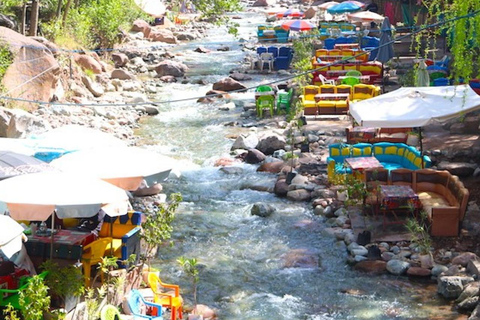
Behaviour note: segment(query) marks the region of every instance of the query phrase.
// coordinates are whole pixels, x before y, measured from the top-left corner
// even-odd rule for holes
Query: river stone
[[[466,285],[464,289],[460,295],[456,300],[458,302],[462,301],[466,299],[474,296],[478,296],[480,292],[480,282],[476,281]]]
[[[355,265],[354,269],[360,271],[367,273],[376,274],[382,274],[386,272],[386,263],[385,261],[377,260],[372,261],[370,260],[366,260],[360,262]]]
[[[397,254],[401,251],[400,247],[396,246],[392,246],[390,250],[392,252],[395,254]]]
[[[472,260],[478,260],[479,258],[475,253],[469,252],[464,252],[457,256],[452,259],[452,265],[460,265],[464,267],[466,267],[469,261]]]
[[[254,7],[263,7],[272,6],[276,4],[276,0],[257,0],[251,5]]]
[[[315,207],[314,210],[314,214],[317,215],[323,215],[324,213],[324,208],[320,205],[319,205]]]
[[[354,262],[359,263],[357,262],[365,261],[369,258],[366,257],[361,255],[355,255],[354,258]]]
[[[39,118],[35,116],[30,113],[20,109],[11,109],[10,112],[11,114],[9,123],[7,128],[6,137],[9,138],[24,138],[30,133],[37,128],[36,127],[41,124],[44,126],[43,121]]]
[[[151,31],[151,26],[145,21],[141,19],[138,19],[134,21],[132,25],[131,31],[136,32],[142,32],[144,37],[148,37]]]
[[[245,158],[245,162],[249,164],[256,164],[262,162],[267,157],[262,152],[256,149],[249,149]]]
[[[342,227],[346,225],[349,221],[349,218],[346,216],[340,216],[335,219],[335,224],[340,227]]]
[[[194,52],[201,53],[208,53],[212,51],[208,49],[203,46],[200,46],[198,47],[195,49],[194,48]]]
[[[465,285],[475,280],[471,277],[461,276],[442,276],[438,278],[437,292],[443,296],[448,299],[456,299],[460,296],[463,291]]]
[[[284,137],[279,135],[275,133],[271,133],[263,137],[259,138],[259,142],[256,148],[264,153],[264,154],[269,155],[273,154],[276,150],[285,149],[286,143],[286,141]]]
[[[308,249],[293,249],[287,253],[284,257],[285,262],[284,263],[284,268],[317,268],[320,266],[318,253],[312,251]]]
[[[307,177],[303,176],[299,174],[296,174],[294,178],[291,180],[291,184],[294,185],[304,185],[308,183],[309,182]]]
[[[163,188],[164,187],[160,184],[155,184],[149,187],[147,186],[142,186],[140,187],[132,193],[135,197],[139,197],[150,196],[156,195],[162,192]]]
[[[431,273],[430,269],[428,269],[420,267],[411,267],[407,270],[407,274],[408,276],[419,277],[428,277],[432,274]]]
[[[175,32],[174,34],[177,38],[178,40],[183,41],[190,41],[195,39],[195,35],[189,32]]]
[[[258,141],[258,136],[254,133],[250,133],[246,135],[243,134],[239,135],[233,144],[231,148],[231,150],[240,149],[247,149],[245,150],[257,148],[255,147],[257,146],[259,139]]]
[[[362,246],[360,246],[351,250],[350,251],[351,255],[356,256],[358,255],[365,256],[368,254],[368,250],[364,247]]]
[[[227,103],[218,107],[219,110],[224,111],[230,111],[235,109],[236,107],[234,102],[230,102],[228,103]]]
[[[92,80],[91,78],[85,75],[82,76],[82,81],[83,83],[87,88],[94,96],[95,97],[99,97],[103,95],[104,94],[104,90],[102,86],[99,84],[93,81]]]
[[[125,70],[121,69],[114,69],[111,74],[111,79],[130,80],[135,80],[135,76],[129,72]]]
[[[405,273],[411,265],[408,262],[394,259],[393,259],[389,261],[388,260],[386,267],[388,271],[392,274],[397,275],[401,275]]]
[[[443,265],[438,264],[434,265],[431,271],[432,275],[436,277],[445,272],[448,270],[448,267],[447,267]]]
[[[184,76],[186,71],[188,71],[188,67],[184,64],[180,62],[169,60],[165,60],[161,62],[154,68],[159,77],[166,76],[182,77]]]
[[[458,308],[465,311],[473,311],[479,302],[480,297],[478,296],[473,296],[475,297],[471,297],[467,298],[459,303],[457,305]]]
[[[452,175],[455,175],[461,177],[467,177],[473,175],[473,174],[475,170],[478,166],[477,164],[462,162],[453,162],[441,161],[437,166],[438,171],[439,170],[445,170],[449,171]]]
[[[268,204],[260,203],[256,203],[252,206],[251,213],[253,215],[254,215],[262,217],[267,217],[274,213],[275,212],[275,208],[272,206]]]
[[[129,59],[127,55],[123,53],[115,52],[114,54],[113,52],[111,57],[115,65],[115,68],[118,68],[126,66],[129,61]]]
[[[235,80],[238,81],[247,81],[252,79],[252,77],[248,75],[242,73],[236,72],[235,72],[231,74],[230,73],[230,77]]]
[[[210,319],[216,319],[217,317],[216,313],[214,310],[207,306],[202,304],[197,304],[193,310],[191,312],[201,317],[199,319],[209,320]]]
[[[280,179],[276,181],[274,188],[274,192],[277,196],[282,197],[286,197],[288,192],[289,186],[286,182],[286,180],[284,179]]]
[[[304,189],[299,189],[295,190],[292,190],[287,192],[287,199],[291,200],[292,201],[309,201],[310,199],[310,192]]]
[[[231,91],[235,91],[239,90],[240,91],[244,91],[247,87],[239,82],[229,77],[227,77],[213,84],[213,90],[217,90],[229,92]]]
[[[173,32],[167,29],[156,29],[151,31],[147,38],[153,41],[160,42],[168,43],[171,44],[175,44],[178,42],[176,37],[174,36]]]
[[[281,172],[282,168],[285,167],[285,163],[280,161],[276,161],[278,162],[265,162],[260,165],[257,170],[257,172],[262,172],[277,173]]]

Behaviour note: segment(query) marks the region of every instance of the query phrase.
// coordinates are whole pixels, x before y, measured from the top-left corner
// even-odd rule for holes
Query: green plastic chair
[[[293,90],[291,87],[287,92],[278,92],[277,99],[277,110],[281,110],[285,109],[285,110],[287,114],[290,112],[291,98],[292,100]]]
[[[267,85],[262,85],[258,87],[257,88],[255,93],[257,114],[259,117],[263,117],[263,111],[264,109],[268,109],[270,110],[270,114],[272,117],[274,113],[275,103],[275,93],[272,87],[271,87]]]
[[[103,320],[120,320],[120,313],[117,307],[114,306],[110,304],[106,304],[101,310],[100,319]]]
[[[19,279],[19,289],[0,289],[0,306],[3,307],[10,305],[15,309],[22,310],[22,306],[20,306],[19,299],[19,293],[27,288],[29,284],[29,280],[33,277],[26,276]],[[43,281],[48,273],[48,271],[44,271],[38,275]]]
[[[357,84],[360,84],[360,79],[359,79],[355,77],[350,77],[349,75],[349,77],[342,79],[342,84],[350,85],[353,86]]]
[[[362,76],[362,73],[360,71],[356,70],[351,70],[347,72],[346,75],[347,76],[358,77]]]

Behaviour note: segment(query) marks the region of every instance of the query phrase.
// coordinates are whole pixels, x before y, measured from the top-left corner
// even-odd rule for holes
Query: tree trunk
[[[60,18],[62,5],[63,4],[63,0],[58,0],[56,15],[57,21]]]
[[[39,0],[32,0],[31,13],[30,23],[29,36],[36,36],[37,34],[38,23],[39,9]]]
[[[65,8],[62,20],[62,24],[64,28],[65,26],[65,25],[67,17],[72,1],[73,0],[68,0]]]
[[[20,29],[20,33],[23,35],[25,35],[26,25],[26,15],[27,5],[25,2],[22,7],[22,13]]]

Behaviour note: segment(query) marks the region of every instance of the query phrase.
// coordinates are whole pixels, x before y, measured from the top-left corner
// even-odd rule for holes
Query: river
[[[347,251],[344,246],[322,232],[325,226],[320,218],[313,215],[310,204],[288,202],[267,192],[255,191],[252,186],[274,186],[275,175],[256,172],[256,166],[240,164],[241,173],[227,174],[213,166],[215,160],[229,154],[233,142],[228,136],[252,130],[241,126],[226,126],[225,123],[241,121],[242,108],[237,107],[234,111],[219,111],[218,105],[202,104],[191,101],[168,103],[160,105],[160,114],[144,123],[138,134],[156,145],[155,149],[178,160],[180,175],[169,179],[163,186],[167,193],[180,192],[184,198],[173,225],[172,246],[163,245],[153,265],[161,270],[160,275],[165,282],[180,284],[183,296],[188,303],[192,303],[192,285],[176,261],[179,257],[196,258],[201,268],[198,286],[198,303],[205,304],[217,310],[219,318],[232,320],[279,319],[456,319],[456,315],[435,293],[436,285],[432,283],[410,282],[405,278],[390,275],[372,276],[357,272],[345,264]],[[177,58],[189,66],[189,80],[204,79],[208,85],[174,83],[163,86],[156,99],[163,101],[201,96],[211,89],[211,84],[227,76],[229,71],[242,63],[245,55],[239,42],[220,28],[210,30],[207,38],[177,46],[173,51],[184,53]],[[319,268],[284,268],[285,255],[295,249],[307,250],[319,256]],[[262,14],[240,13],[240,37],[246,39],[256,34],[256,24],[265,22]],[[255,202],[270,203],[277,211],[267,219],[250,215],[251,207]],[[279,79],[274,75],[255,75],[251,81],[243,82],[248,86],[264,81]],[[253,102],[253,92],[233,95],[233,99],[240,105],[246,101]],[[206,54],[192,52],[199,44],[213,51]],[[231,51],[217,52],[216,48],[229,45]]]

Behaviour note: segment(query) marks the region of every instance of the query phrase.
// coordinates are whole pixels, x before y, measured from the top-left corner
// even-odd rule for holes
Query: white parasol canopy
[[[45,221],[55,210],[59,218],[84,218],[93,216],[102,208],[109,216],[118,216],[128,211],[129,205],[128,197],[125,191],[111,184],[101,180],[78,175],[59,172],[43,172],[17,176],[0,181],[0,201],[4,212],[6,208],[14,220]]]
[[[0,215],[0,248],[5,255],[9,259],[17,252],[21,250],[22,246],[22,237],[24,229],[20,224],[8,216],[4,215]]]
[[[421,127],[435,121],[442,122],[468,112],[480,109],[480,96],[471,89],[469,85],[460,85],[456,86],[426,87],[404,87],[391,92],[351,104],[350,109],[350,113],[360,126],[371,127],[397,128],[406,127]]]
[[[159,0],[134,0],[137,5],[146,13],[154,17],[160,17],[164,15],[166,10],[166,6]]]
[[[170,172],[174,166],[175,160],[152,151],[136,147],[107,147],[103,148],[81,150],[66,154],[59,158],[51,162],[51,165],[65,172],[75,172],[96,177],[111,183],[125,190],[137,190],[144,179],[150,185],[162,182],[167,179]]]
[[[352,23],[359,22],[372,22],[381,23],[385,18],[385,17],[376,13],[369,11],[362,11],[358,12],[347,14],[347,20]]]

